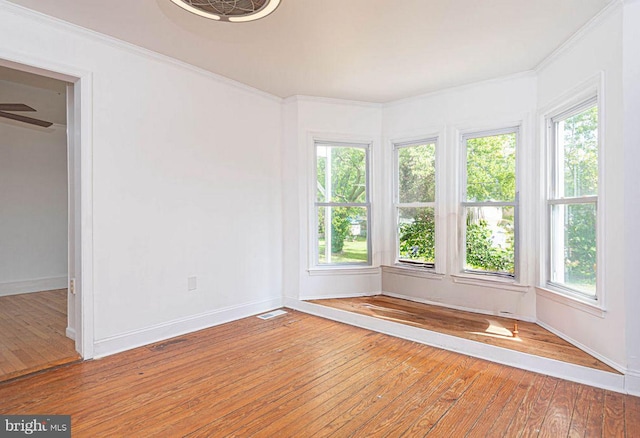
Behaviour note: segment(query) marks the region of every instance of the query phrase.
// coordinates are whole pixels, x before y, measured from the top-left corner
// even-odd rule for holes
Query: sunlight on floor
[[[506,339],[522,342],[520,338],[516,336],[514,338],[513,332],[504,327],[500,322],[495,321],[491,320],[486,321],[490,324],[484,332],[466,332],[472,334],[491,337],[497,338]]]

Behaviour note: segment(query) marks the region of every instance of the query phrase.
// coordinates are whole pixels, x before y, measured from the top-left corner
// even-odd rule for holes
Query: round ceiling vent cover
[[[278,7],[280,0],[171,0],[172,2],[188,11],[204,17],[220,21],[241,22],[257,20],[268,15]]]

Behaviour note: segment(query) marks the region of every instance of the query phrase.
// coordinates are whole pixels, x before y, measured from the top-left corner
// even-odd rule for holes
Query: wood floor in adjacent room
[[[616,370],[536,324],[495,316],[457,310],[405,300],[393,297],[378,295],[377,296],[348,298],[313,300],[309,302],[412,326],[505,348],[613,373],[619,373]],[[518,336],[513,335],[514,321],[518,324]]]
[[[79,360],[80,356],[75,350],[74,341],[66,337],[65,332],[67,325],[67,289],[61,289],[48,291],[0,297],[0,382],[20,376]]]
[[[640,429],[640,399],[489,362],[290,310],[286,315],[265,321],[252,317],[97,360],[78,363],[0,384],[1,414],[71,414],[73,437],[182,437],[255,436],[259,437],[370,436],[542,436],[635,437]]]

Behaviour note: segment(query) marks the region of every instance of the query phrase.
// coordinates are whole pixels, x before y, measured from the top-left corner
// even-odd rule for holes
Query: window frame
[[[436,272],[436,266],[438,266],[438,237],[439,233],[438,218],[438,180],[439,176],[438,167],[438,157],[439,149],[437,136],[431,136],[417,140],[393,142],[393,161],[394,165],[393,178],[393,184],[394,240],[394,264],[397,266],[414,268],[432,272]],[[435,181],[434,194],[434,201],[430,202],[423,202],[401,203],[400,198],[399,165],[399,151],[404,148],[414,147],[434,144],[434,153],[435,157],[434,170]],[[400,249],[399,220],[401,208],[433,208],[434,212],[434,218],[435,234],[434,238],[435,252],[435,258],[433,262],[414,262],[410,260],[400,259]]]
[[[496,280],[508,280],[518,284],[520,277],[519,263],[520,259],[520,222],[519,218],[520,202],[520,160],[522,145],[522,125],[520,123],[493,129],[467,130],[460,133],[460,149],[461,153],[460,176],[460,182],[459,223],[458,228],[460,233],[458,251],[460,255],[459,268],[460,274],[465,275],[477,276],[481,278],[492,278]],[[467,139],[480,138],[512,133],[516,135],[515,180],[515,195],[513,201],[467,201],[467,179],[468,175],[467,168]],[[486,271],[466,268],[467,253],[466,246],[466,212],[468,207],[514,207],[514,273],[494,271]]]
[[[311,194],[311,217],[309,222],[311,226],[310,238],[311,238],[310,270],[316,270],[323,271],[335,269],[358,269],[369,268],[373,266],[372,236],[371,179],[371,171],[372,167],[371,158],[371,142],[357,140],[353,141],[345,140],[327,140],[319,138],[313,138],[313,162]],[[367,261],[363,262],[320,263],[319,259],[318,210],[322,207],[355,207],[366,208],[367,224]],[[359,203],[319,202],[317,194],[318,171],[318,147],[336,147],[362,149],[365,153],[365,202]]]
[[[602,281],[602,219],[601,197],[603,181],[602,174],[602,107],[599,89],[575,98],[545,116],[546,140],[546,149],[548,157],[546,161],[547,180],[544,205],[546,229],[545,235],[544,270],[545,274],[543,278],[544,287],[568,297],[596,304],[601,303],[602,299],[601,287]],[[552,210],[554,206],[563,205],[589,205],[594,204],[596,215],[595,233],[596,243],[596,270],[595,293],[591,294],[552,280],[553,275],[554,249],[553,239],[554,233]],[[598,176],[598,186],[596,195],[564,197],[558,197],[558,174],[560,170],[560,164],[558,158],[557,123],[576,115],[595,106],[597,110],[598,116],[597,122]]]

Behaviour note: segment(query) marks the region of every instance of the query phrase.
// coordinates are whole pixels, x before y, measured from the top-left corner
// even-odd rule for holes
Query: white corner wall
[[[379,241],[373,241],[373,267],[356,272],[337,269],[314,273],[310,271],[310,206],[313,200],[309,189],[313,172],[314,136],[340,141],[372,142],[371,158],[374,175],[380,173],[382,162],[380,154],[381,105],[305,97],[300,96],[286,100],[284,104],[284,147],[283,164],[284,202],[284,283],[285,297],[294,300],[375,294],[380,292],[380,275],[379,266],[380,252]],[[378,235],[381,229],[380,200],[382,189],[378,181],[371,179],[372,211],[372,236]]]
[[[61,72],[77,71],[92,79],[92,140],[81,149],[93,153],[91,206],[93,222],[82,225],[93,229],[93,291],[94,314],[84,316],[93,319],[95,355],[99,356],[282,305],[281,111],[281,100],[170,59],[0,1],[0,59],[58,67]],[[188,277],[196,277],[197,290],[188,292]]]
[[[33,127],[9,120],[0,122],[0,296],[62,288],[66,288],[67,282],[67,160],[66,127],[57,125],[47,128]],[[3,87],[11,85],[0,80],[0,96]]]
[[[535,319],[534,273],[530,264],[535,258],[532,230],[537,226],[530,213],[533,196],[531,173],[526,167],[535,147],[535,131],[532,125],[536,107],[536,78],[533,71],[521,74],[442,91],[385,105],[383,115],[383,147],[385,151],[388,185],[388,204],[391,205],[391,187],[393,160],[393,142],[438,136],[438,170],[440,184],[437,194],[439,209],[437,217],[438,235],[442,237],[437,243],[437,271],[442,275],[426,277],[397,269],[383,269],[382,288],[385,293],[424,302],[438,303],[447,306],[531,320]],[[465,284],[453,276],[460,272],[460,260],[456,259],[457,252],[459,191],[460,130],[483,130],[521,125],[519,157],[519,168],[521,211],[521,244],[518,285],[513,288],[501,288],[499,284],[489,282],[485,286],[478,284]],[[392,208],[387,210],[387,234],[385,238],[384,264],[391,265],[395,263]]]
[[[625,192],[625,162],[623,142],[622,23],[622,7],[614,6],[559,51],[542,66],[538,74],[538,98],[539,108],[543,108],[570,92],[576,85],[584,82],[601,73],[604,75],[603,106],[601,114],[604,123],[602,159],[604,166],[599,180],[604,192],[597,207],[604,211],[605,233],[600,250],[604,251],[605,266],[600,269],[604,276],[603,298],[606,311],[602,315],[597,315],[569,305],[567,300],[560,301],[547,294],[537,296],[537,316],[539,321],[591,353],[622,370],[626,368],[625,326],[626,322],[625,297],[625,260],[626,236],[618,230],[624,230]]]

